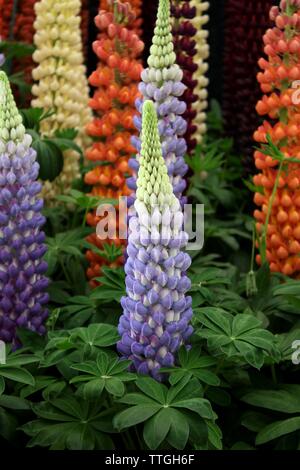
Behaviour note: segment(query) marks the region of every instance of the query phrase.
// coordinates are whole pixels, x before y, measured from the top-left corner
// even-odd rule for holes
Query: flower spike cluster
[[[46,136],[52,136],[56,130],[62,130],[68,128],[75,128],[78,132],[76,143],[84,148],[88,142],[84,131],[85,125],[90,121],[90,110],[87,105],[89,93],[85,67],[83,63],[82,41],[80,26],[80,0],[65,0],[61,3],[54,0],[41,0],[34,5],[37,17],[34,25],[36,32],[34,39],[36,50],[33,55],[33,59],[38,65],[33,71],[33,78],[37,83],[33,85],[32,92],[35,97],[32,102],[32,106],[55,111],[52,115],[41,122],[41,132]],[[79,178],[79,154],[72,150],[67,150],[64,154],[64,167],[62,172],[54,182],[46,182],[43,189],[44,198],[49,205],[56,204],[55,197],[70,190],[74,180]]]
[[[36,152],[30,147],[32,140],[31,135],[26,135],[21,116],[17,109],[6,74],[0,71],[0,340],[11,343],[15,348],[19,344],[16,334],[16,327],[26,328],[43,335],[46,330],[44,324],[48,314],[45,305],[48,301],[48,294],[44,292],[48,285],[48,281],[44,276],[47,269],[47,263],[41,259],[46,251],[45,236],[40,227],[46,222],[41,213],[43,201],[37,197],[41,190],[41,185],[36,181],[39,173],[39,166],[36,160]]]
[[[141,139],[140,165],[138,175],[135,207],[135,215],[130,218],[129,227],[129,241],[127,250],[128,258],[125,266],[127,295],[121,301],[124,312],[120,319],[119,328],[121,339],[118,344],[118,349],[122,356],[132,360],[134,368],[140,373],[152,375],[156,379],[161,380],[160,368],[174,366],[177,349],[187,342],[193,330],[189,323],[192,316],[192,298],[185,295],[190,287],[190,281],[186,274],[191,262],[189,255],[181,250],[187,246],[188,236],[183,230],[183,215],[180,203],[174,194],[172,186],[162,154],[156,112],[153,102],[147,100],[143,106],[143,119]]]
[[[182,195],[186,187],[185,175],[188,169],[184,159],[187,147],[184,137],[188,126],[182,116],[186,110],[186,104],[180,99],[187,87],[182,83],[183,74],[176,62],[176,55],[174,51],[173,39],[171,31],[170,0],[160,0],[159,5],[156,25],[148,62],[148,68],[143,71],[142,78],[139,88],[144,98],[137,100],[137,110],[141,113],[144,100],[150,99],[154,102],[158,116],[159,129],[162,145],[162,150],[176,197],[184,204],[185,199]],[[127,180],[128,187],[132,190],[136,191],[136,176],[139,166],[139,159],[130,159],[130,165],[135,175]],[[140,140],[136,137],[131,140],[139,152],[140,149]],[[139,131],[141,130],[141,116],[135,117],[135,123]]]
[[[299,91],[293,82],[300,79],[300,0],[295,0],[289,2],[282,0],[279,7],[272,7],[269,18],[277,24],[273,29],[269,29],[264,36],[264,52],[268,56],[268,60],[261,58],[258,63],[262,71],[257,76],[264,96],[257,104],[256,110],[260,116],[265,116],[265,120],[255,133],[254,138],[257,143],[262,144],[266,142],[268,134],[274,143],[278,146],[287,160],[291,157],[300,159],[300,112]],[[261,191],[255,194],[255,202],[259,207],[254,214],[257,221],[257,229],[259,237],[263,236],[264,226],[268,220],[266,240],[267,249],[266,256],[272,271],[279,272],[289,276],[300,276],[300,165],[296,162],[285,164],[280,172],[279,162],[257,149],[254,155],[256,168],[260,171],[254,178],[255,185],[261,187]],[[258,255],[257,260],[259,264],[262,258]],[[272,196],[275,189],[275,197]]]
[[[118,4],[118,8],[120,9],[120,13],[124,16],[126,16],[128,11],[128,7],[130,7],[130,10],[134,13],[134,17],[132,17],[126,26],[130,30],[136,33],[140,38],[142,34],[142,30],[141,28],[143,20],[142,17],[142,6],[143,0],[127,0],[126,2],[122,0],[100,0],[100,7],[99,5],[100,10],[111,11],[112,6],[114,2]]]
[[[95,139],[92,146],[86,150],[86,158],[96,164],[94,168],[85,175],[85,183],[93,186],[91,193],[95,196],[117,199],[122,196],[128,196],[130,193],[126,185],[126,174],[129,173],[128,160],[134,152],[134,148],[131,143],[131,138],[136,132],[133,120],[136,113],[135,101],[139,95],[138,84],[142,70],[142,66],[139,59],[144,47],[143,43],[134,31],[128,28],[130,24],[135,23],[135,15],[130,6],[119,2],[113,2],[108,10],[101,10],[95,19],[96,24],[100,31],[99,39],[93,43],[93,49],[100,60],[97,69],[89,78],[89,83],[97,89],[89,102],[90,106],[95,112],[95,117],[86,127],[87,134]],[[90,250],[87,253],[87,258],[90,264],[87,274],[92,286],[96,285],[93,278],[101,275],[102,266],[107,265],[124,264],[123,255],[111,264],[104,258]],[[103,250],[103,242],[95,233],[88,237],[88,242]],[[87,215],[87,221],[89,225],[96,226],[100,220],[93,212]],[[105,243],[112,243],[124,249],[125,241],[118,238],[111,240],[105,240]]]

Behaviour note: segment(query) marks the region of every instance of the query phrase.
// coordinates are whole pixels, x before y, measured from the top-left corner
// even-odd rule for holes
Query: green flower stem
[[[265,223],[263,229],[262,241],[260,245],[260,251],[262,262],[263,265],[265,263],[267,259],[266,255],[267,247],[267,241],[266,243],[267,235],[267,231],[269,224],[270,219],[273,206],[276,195],[278,189],[279,181],[283,168],[285,161],[286,160],[282,160],[280,163],[277,173],[277,174],[274,186],[271,197],[269,203],[267,215]]]

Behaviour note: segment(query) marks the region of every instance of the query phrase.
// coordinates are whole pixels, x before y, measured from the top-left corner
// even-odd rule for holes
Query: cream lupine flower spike
[[[209,16],[205,13],[209,7],[209,2],[201,0],[191,0],[190,5],[191,7],[195,7],[197,12],[195,18],[190,20],[195,28],[198,30],[194,38],[197,44],[197,54],[194,59],[198,66],[198,68],[193,77],[198,81],[198,83],[193,93],[198,96],[198,100],[192,107],[197,111],[197,115],[195,119],[195,123],[197,126],[197,131],[194,137],[198,143],[202,143],[203,136],[206,132],[206,109],[208,105],[207,98],[208,95],[207,88],[209,81],[205,74],[208,69],[208,64],[206,61],[209,56],[209,46],[207,40],[209,32],[202,27],[209,21]]]
[[[89,93],[85,67],[83,63],[83,57],[79,15],[81,4],[80,0],[41,0],[35,4],[36,20],[34,24],[35,30],[34,42],[36,46],[36,50],[33,55],[33,59],[38,65],[33,71],[33,78],[37,83],[33,85],[32,92],[35,97],[32,101],[32,106],[54,111],[53,115],[41,122],[41,133],[46,136],[52,136],[56,130],[71,128],[78,130],[78,135],[76,139],[77,145],[85,147],[88,143],[84,130],[85,126],[91,119],[91,112],[88,106]],[[70,190],[73,180],[80,177],[79,170],[79,154],[72,150],[67,150],[64,154],[64,167],[62,172],[54,182],[45,182],[43,190],[43,197],[48,205],[55,205],[55,195],[66,193]]]

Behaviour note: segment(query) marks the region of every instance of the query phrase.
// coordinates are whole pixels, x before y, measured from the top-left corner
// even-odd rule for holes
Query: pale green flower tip
[[[170,0],[160,0],[159,5],[156,26],[154,30],[154,36],[152,42],[152,46],[150,50],[150,55],[148,59],[148,66],[151,68],[160,69],[174,64],[176,60],[176,54],[171,52],[174,51],[173,40],[171,32],[171,25],[170,4]]]
[[[7,141],[10,139],[14,141],[23,140],[25,133],[25,129],[22,123],[22,118],[18,111],[11,89],[9,81],[7,76],[4,71],[0,71],[0,134],[3,140]]]
[[[140,154],[140,166],[138,174],[136,196],[139,201],[143,202],[148,206],[153,207],[158,203],[162,205],[170,202],[174,199],[173,190],[167,171],[165,160],[163,158],[160,138],[158,130],[158,121],[155,106],[151,100],[144,101],[142,116],[142,129],[141,138],[142,146]]]
[[[5,88],[8,88],[9,86],[9,81],[7,76],[5,72],[4,71],[0,71],[0,82],[4,84]]]

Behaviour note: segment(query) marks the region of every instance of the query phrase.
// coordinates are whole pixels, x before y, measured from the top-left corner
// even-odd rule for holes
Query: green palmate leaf
[[[0,376],[0,396],[1,396],[5,389],[5,383],[4,378]]]
[[[183,449],[187,442],[191,432],[191,439],[203,440],[204,427],[198,433],[196,429],[199,425],[199,416],[213,421],[217,415],[213,414],[209,401],[201,397],[202,390],[197,379],[191,379],[185,376],[176,386],[169,389],[164,385],[150,378],[140,378],[135,382],[142,393],[129,393],[119,400],[121,404],[134,405],[122,411],[116,417],[114,423],[117,428],[122,429],[144,422],[144,438],[147,444],[151,449],[155,449],[165,441],[177,449]]]
[[[105,285],[105,286],[124,291],[125,276],[124,269],[118,268],[113,269],[107,267],[103,267],[102,270],[103,276],[97,279],[101,282],[101,284]]]
[[[39,446],[44,447],[50,447],[51,450],[59,450],[68,449],[72,450],[113,449],[113,444],[109,436],[103,433],[109,432],[113,432],[107,421],[107,412],[103,412],[98,404],[92,405],[86,402],[68,396],[66,400],[58,399],[50,403],[43,403],[34,407],[34,410],[40,419],[25,424],[22,428],[24,432],[33,437],[29,443],[29,447]]]
[[[300,413],[300,385],[294,385],[292,386],[286,386],[286,390],[257,390],[250,392],[241,398],[243,401],[251,405],[273,410],[285,413]]]
[[[208,437],[208,427],[205,420],[203,419],[191,412],[190,413],[186,412],[184,414],[188,422],[190,434],[189,439],[194,445],[194,446],[201,445],[205,446],[207,445]]]
[[[247,411],[242,417],[241,424],[249,430],[253,432],[258,432],[262,429],[268,424],[269,424],[272,419],[272,418],[261,413],[256,412],[252,411]]]
[[[187,443],[189,436],[189,425],[187,420],[184,414],[174,409],[170,409],[169,412],[170,431],[169,432],[167,438],[168,443],[173,447],[180,450],[184,449]]]
[[[196,291],[200,288],[206,286],[216,285],[221,284],[230,284],[230,281],[223,271],[219,269],[209,267],[211,268],[204,268],[200,269],[197,273],[190,276],[191,282],[192,282],[192,286],[190,290],[191,292]]]
[[[166,386],[157,382],[154,379],[146,377],[144,378],[139,378],[136,382],[137,387],[144,393],[148,396],[156,401],[161,404],[165,404],[166,399],[168,390]]]
[[[120,362],[118,358],[110,357],[105,353],[97,353],[96,362],[90,361],[80,364],[74,364],[71,368],[78,371],[87,373],[84,375],[79,375],[72,378],[70,383],[77,383],[88,382],[78,389],[83,391],[84,396],[91,398],[97,398],[102,392],[104,387],[108,393],[118,397],[124,395],[125,389],[123,382],[130,381],[135,379],[135,375],[124,371],[129,367],[130,361],[124,361]]]
[[[132,405],[141,405],[146,404],[150,405],[153,404],[157,404],[157,402],[149,397],[141,394],[139,393],[131,393],[127,394],[118,401],[121,403]]]
[[[23,369],[16,367],[10,367],[6,365],[2,365],[1,367],[0,365],[0,376],[18,382],[25,384],[34,386],[35,380],[34,382],[34,378],[30,373],[30,372],[25,369]]]
[[[4,409],[0,407],[0,436],[7,440],[11,442],[15,439],[16,429],[18,425],[17,419],[5,410]]]
[[[27,364],[31,364],[35,363],[39,361],[39,358],[33,354],[27,354],[25,353],[26,349],[21,349],[15,352],[7,354],[6,363],[4,367],[19,367]]]
[[[37,154],[37,160],[40,166],[39,177],[44,181],[54,181],[58,177],[62,170],[64,165],[63,154],[59,147],[49,140],[44,140],[38,139],[33,141],[32,147],[36,150]]]
[[[300,288],[300,281],[292,280],[287,280],[284,284],[276,285],[272,290],[273,295],[292,295],[299,296]]]
[[[13,410],[29,410],[30,408],[30,403],[26,400],[17,396],[7,395],[2,394],[0,397],[0,407],[2,407]]]
[[[36,377],[35,378],[35,385],[33,386],[30,385],[22,387],[21,391],[20,392],[20,397],[22,398],[26,398],[31,395],[41,390],[47,389],[48,387],[57,383],[57,379],[55,377],[49,376],[38,376]]]
[[[215,366],[217,362],[216,359],[209,356],[202,356],[200,351],[194,348],[189,351],[188,352],[184,346],[179,352],[179,359],[181,367],[179,368],[165,368],[161,371],[169,372],[171,373],[169,379],[170,383],[173,385],[177,384],[183,377],[188,376],[192,378],[193,376],[197,378],[201,381],[210,385],[219,385],[220,381],[218,377],[211,371],[206,368],[210,367]]]
[[[55,131],[55,137],[57,138],[71,140],[71,141],[75,139],[76,138],[78,134],[78,130],[77,130],[73,128],[67,128],[65,129],[59,129]]]
[[[152,451],[158,448],[160,444],[164,441],[169,431],[171,424],[172,410],[168,408],[162,409],[145,423],[143,434],[145,442]]]
[[[173,401],[172,406],[178,408],[185,408],[190,410],[196,413],[203,418],[210,419],[214,419],[215,415],[212,409],[209,401],[203,398],[190,398],[190,399],[178,401],[179,402],[174,402]]]
[[[83,394],[85,398],[92,399],[100,399],[101,394],[105,386],[105,380],[101,378],[97,379],[94,379],[87,382],[83,387]],[[82,376],[84,377],[79,377],[76,379],[83,379],[86,377]],[[74,379],[73,384],[75,381]]]
[[[251,315],[245,314],[232,315],[220,308],[200,308],[195,311],[197,320],[206,327],[196,331],[199,336],[207,339],[209,347],[217,353],[219,351],[225,354],[229,357],[242,357],[248,363],[259,369],[264,363],[265,354],[275,355],[279,352],[275,347],[275,339],[270,332],[261,328],[261,321]]]
[[[82,149],[73,141],[69,139],[65,138],[52,138],[46,141],[49,142],[50,142],[60,149],[61,151],[72,150],[76,152],[80,155],[82,155]]]
[[[222,432],[218,425],[215,423],[211,421],[207,421],[208,434],[208,438],[210,442],[216,449],[221,450],[223,446],[222,443]]]
[[[294,353],[297,355],[297,346],[298,342],[300,339],[300,328],[296,328],[289,332],[290,333],[278,335],[278,342],[277,344],[282,356],[282,359],[285,360],[291,361]],[[299,354],[298,357],[300,357]]]
[[[127,409],[123,411],[116,415],[114,419],[114,424],[117,429],[120,430],[124,429],[128,427],[134,426],[145,421],[158,412],[161,408],[159,404],[145,404],[141,405],[137,405]]]
[[[81,342],[90,346],[103,347],[107,347],[115,344],[119,338],[116,327],[106,324],[93,324],[85,328],[78,328],[74,330],[71,334],[71,340]]]
[[[263,429],[259,432],[256,438],[256,445],[260,445],[280,437],[300,430],[300,417],[295,417],[288,419],[274,422],[268,425]]]
[[[198,309],[197,313],[198,319],[203,314],[203,318],[200,319],[202,323],[210,329],[218,334],[220,333],[230,337],[231,333],[232,316],[224,310],[217,308],[210,307],[206,308]]]
[[[97,247],[85,241],[84,245],[86,248],[92,251],[99,256],[111,262],[115,261],[117,258],[121,256],[123,252],[122,248],[116,246],[112,244],[112,245],[105,243],[103,245],[103,249],[101,250]]]
[[[125,295],[125,288],[121,290],[110,288],[107,287],[102,285],[94,289],[90,296],[90,298],[94,300],[101,301],[104,303],[106,303],[114,301],[120,302],[121,298]],[[101,278],[96,278],[97,281]]]
[[[21,109],[20,111],[21,117],[22,115],[24,125],[26,129],[35,129],[37,132],[39,129],[39,124],[44,113],[44,110],[41,108],[31,108],[27,109]]]
[[[106,380],[106,388],[109,393],[117,397],[123,396],[125,392],[125,388],[123,382],[117,377],[112,377]]]
[[[5,53],[6,60],[13,58],[20,58],[29,56],[33,56],[32,55],[35,49],[35,46],[31,44],[23,43],[25,42],[9,41],[1,40],[0,45],[0,51]]]

